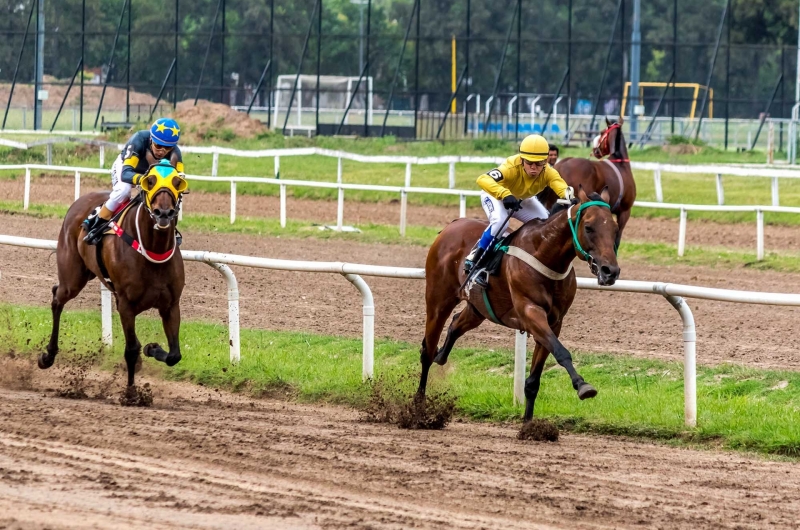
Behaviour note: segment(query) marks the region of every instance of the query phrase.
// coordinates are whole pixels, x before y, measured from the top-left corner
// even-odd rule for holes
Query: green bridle
[[[571,217],[571,205],[567,211],[568,221],[572,234],[574,246],[578,254],[582,256],[588,263],[593,273],[595,272],[595,260],[590,254],[583,249],[578,239],[578,230],[581,215],[584,210],[592,206],[597,206],[610,209],[610,205],[603,201],[588,201],[579,206],[574,223]],[[615,255],[617,251],[616,244],[615,246]]]

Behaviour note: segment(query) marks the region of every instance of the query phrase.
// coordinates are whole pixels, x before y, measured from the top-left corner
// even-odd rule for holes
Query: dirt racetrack
[[[0,388],[0,528],[18,530],[85,528],[143,529],[158,528],[280,529],[331,528],[380,529],[431,528],[451,529],[652,528],[795,528],[800,512],[798,465],[746,455],[687,449],[601,436],[562,435],[557,444],[517,441],[518,425],[490,425],[456,422],[442,431],[407,431],[388,424],[364,423],[356,412],[345,408],[250,399],[184,384],[151,381],[157,398],[153,409],[122,408],[112,398],[75,400],[54,397],[63,375],[57,366],[46,373],[22,362],[0,362],[2,370],[13,370],[26,382],[24,390]],[[89,374],[100,381],[109,374]]]

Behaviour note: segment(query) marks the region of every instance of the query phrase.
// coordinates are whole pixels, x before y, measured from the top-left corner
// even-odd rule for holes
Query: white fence
[[[343,183],[342,158],[338,158],[336,183],[261,177],[187,175],[191,180],[230,183],[230,223],[234,224],[236,217],[237,182],[279,186],[280,208],[279,216],[281,228],[287,224],[287,188],[291,186],[334,189],[338,189],[336,229],[342,230],[344,215],[344,199],[346,190],[360,190],[397,193],[400,197],[399,230],[401,237],[406,235],[408,195],[414,193],[453,195],[459,196],[459,217],[466,217],[466,196],[480,196],[479,190],[467,190],[415,187],[411,187],[411,162],[406,163],[405,186],[387,186]],[[800,214],[800,207],[733,205],[702,205],[636,201],[634,207],[678,210],[680,214],[677,249],[679,256],[684,256],[685,250],[687,217],[689,211],[711,211],[756,212],[756,255],[758,260],[763,260],[765,251],[764,234],[764,212]],[[23,209],[29,209],[31,177],[31,170],[55,171],[75,174],[75,200],[80,196],[81,174],[106,174],[104,169],[30,164],[20,165],[0,165],[0,170],[25,169],[23,200]],[[787,178],[787,174],[795,174],[792,178],[800,178],[800,171],[782,170],[786,173],[773,178],[773,203],[776,196],[776,178]],[[764,169],[736,167],[727,168],[739,174],[746,171],[756,171],[755,176],[763,176]],[[703,172],[707,169],[718,170],[715,166],[661,166],[668,168],[697,167]],[[658,183],[656,190],[660,190],[660,173],[654,170],[654,177]],[[276,174],[279,174],[279,156],[275,156]],[[359,155],[351,155],[360,158],[378,158],[388,160],[392,157],[363,157]],[[462,157],[473,163],[476,157]],[[423,159],[425,164],[439,158]],[[311,153],[317,148],[310,148],[304,151]],[[720,183],[717,192],[722,193]],[[181,215],[188,205],[184,204]],[[718,182],[722,181],[718,174]]]
[[[376,276],[409,279],[425,279],[424,269],[366,265],[337,262],[319,262],[282,260],[199,251],[181,251],[185,260],[207,263],[218,270],[225,276],[228,286],[230,362],[238,362],[240,358],[239,323],[239,298],[237,281],[228,265],[291,271],[333,273],[341,274],[357,287],[362,296],[363,332],[362,375],[363,379],[372,378],[374,371],[374,328],[375,308],[371,290],[361,276]],[[696,337],[694,317],[683,297],[732,302],[769,305],[800,306],[800,294],[768,293],[730,290],[666,283],[620,280],[613,286],[599,286],[594,278],[577,278],[579,289],[655,294],[663,296],[678,311],[682,321],[682,337],[684,345],[684,419],[686,426],[695,427],[697,422],[696,383]],[[516,332],[514,374],[514,398],[517,403],[523,403],[526,366],[527,336]],[[0,244],[40,249],[55,250],[57,241],[0,235]],[[102,336],[104,343],[111,345],[111,294],[102,288]]]

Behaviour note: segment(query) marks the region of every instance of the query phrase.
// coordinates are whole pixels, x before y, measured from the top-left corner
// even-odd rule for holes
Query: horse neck
[[[619,142],[619,149],[615,149],[615,151],[609,157],[616,160],[629,160],[629,157],[626,142],[620,127],[617,131],[614,142],[616,148],[616,143]],[[620,164],[624,165],[629,168],[630,166],[629,162],[617,162]]]
[[[572,234],[568,222],[568,210],[562,210],[549,218],[543,226],[529,222],[519,229],[513,242],[531,254],[542,263],[551,269],[560,272],[566,271],[569,265],[576,258],[576,252],[572,240]]]
[[[160,230],[155,230],[155,221],[150,215],[143,203],[141,206],[135,206],[136,210],[135,215],[129,216],[129,226],[125,228],[135,239],[139,240],[146,250],[152,253],[161,254],[166,252],[172,249],[175,243],[175,225],[173,221],[166,229]],[[137,229],[137,219],[138,221],[138,232]]]

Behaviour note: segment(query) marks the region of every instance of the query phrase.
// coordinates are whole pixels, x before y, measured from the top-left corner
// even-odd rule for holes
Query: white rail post
[[[103,345],[111,348],[113,340],[112,335],[112,302],[111,293],[101,282],[101,337]]]
[[[274,160],[274,175],[276,179],[280,179],[280,157],[275,155]]]
[[[286,228],[286,185],[281,183],[280,188],[280,224],[281,228]]]
[[[29,167],[26,167],[25,179],[24,188],[23,209],[27,210],[29,206],[30,194],[30,189],[31,171]]]
[[[99,148],[99,166],[100,168],[104,168],[105,162],[105,145],[101,144]]]
[[[656,202],[663,202],[663,194],[661,178],[661,172],[660,168],[654,170],[654,183],[656,198]]]
[[[658,290],[679,313],[681,317],[683,326],[684,356],[684,408],[685,426],[690,427],[696,427],[697,421],[696,362],[696,333],[693,315],[685,300],[679,296],[666,295],[664,283],[662,289]]]
[[[762,261],[764,258],[764,212],[760,209],[756,209],[757,223],[757,260]]]
[[[523,331],[519,331],[515,333],[515,349],[514,372],[514,393],[513,400],[515,405],[524,404],[525,400],[524,390],[526,366],[527,338],[527,334]]]
[[[205,261],[208,265],[222,273],[226,280],[228,287],[228,312],[229,328],[230,362],[234,364],[240,362],[240,333],[239,310],[239,298],[238,283],[235,276],[230,268],[226,265],[209,261]]]
[[[211,176],[215,177],[218,175],[219,159],[219,153],[216,147],[216,145],[213,149],[212,162]]]
[[[337,212],[337,230],[342,232],[343,222],[344,200],[344,189],[340,187],[338,189]],[[337,166],[337,183],[341,185],[343,177],[342,164],[342,158],[339,156]]]
[[[459,217],[462,218],[466,217],[466,197],[464,194],[460,194],[459,201]]]
[[[450,162],[449,165],[449,171],[448,176],[449,188],[454,190],[455,186],[455,162]]]
[[[717,193],[718,205],[724,205],[724,190],[722,180],[722,174],[716,174],[716,189]]]
[[[236,217],[236,211],[237,189],[237,185],[236,181],[231,181],[230,184],[231,188],[230,211],[230,223],[234,224]]]
[[[772,206],[779,206],[779,181],[778,177],[772,177],[771,190],[772,202]]]
[[[80,172],[76,170],[75,172],[74,195],[74,199],[77,200],[80,196]]]
[[[685,247],[686,231],[687,215],[687,211],[683,208],[681,208],[680,213],[679,233],[678,250],[678,256],[681,257],[684,255]]]
[[[363,331],[362,372],[362,380],[372,379],[374,374],[374,318],[375,312],[373,296],[368,285],[359,275],[353,274],[343,274],[361,293],[362,297]]]
[[[399,229],[401,237],[405,237],[406,233],[407,213],[407,197],[408,195],[405,189],[401,191],[400,217],[400,227]]]
[[[405,184],[403,184],[407,187],[411,187],[411,163],[407,162],[406,166],[405,177]]]

